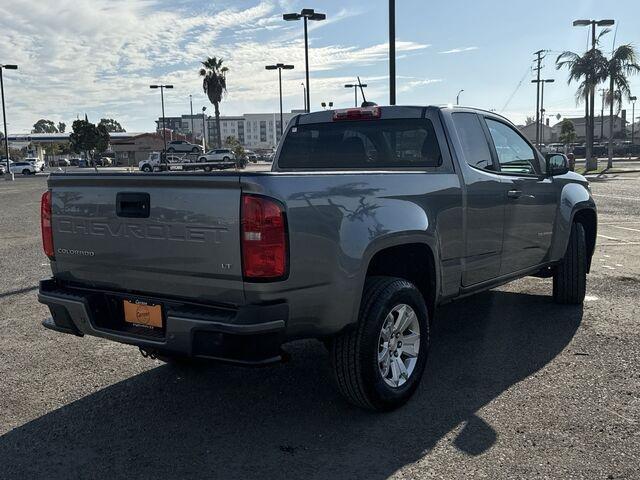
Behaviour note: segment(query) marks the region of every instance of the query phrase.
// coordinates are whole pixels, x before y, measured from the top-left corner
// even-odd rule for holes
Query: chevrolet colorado
[[[430,325],[438,305],[529,275],[553,278],[553,298],[560,304],[581,304],[596,239],[596,208],[586,179],[568,170],[564,155],[542,156],[511,123],[494,113],[468,108],[390,106],[315,112],[296,116],[288,126],[270,172],[226,172],[215,174],[171,172],[157,174],[51,173],[41,204],[43,246],[54,275],[40,284],[39,299],[52,313],[43,326],[59,332],[96,336],[138,346],[143,352],[167,360],[196,357],[259,365],[280,359],[281,344],[299,338],[318,338],[327,344],[338,390],[352,403],[370,410],[390,410],[404,403],[418,387],[429,351]]]

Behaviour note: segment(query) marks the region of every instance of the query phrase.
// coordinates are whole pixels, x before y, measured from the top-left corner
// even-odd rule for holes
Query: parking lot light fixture
[[[456,106],[460,105],[459,104],[459,100],[460,94],[464,92],[464,89],[460,89],[458,93],[457,92],[456,101]]]
[[[164,97],[164,89],[173,89],[173,85],[169,84],[153,84],[149,86],[152,89],[160,89],[161,93],[162,117],[163,141],[164,145],[164,149],[163,153],[166,159],[166,137],[165,120]]]
[[[11,70],[15,70],[18,68],[17,65],[10,64],[6,65],[0,65],[0,92],[2,104],[3,123],[4,129],[4,142],[6,158],[6,180],[13,180],[13,175],[10,170],[10,154],[8,144],[7,122],[6,115],[6,111],[4,93],[3,77],[2,70],[6,69]]]
[[[347,88],[354,88],[355,98],[355,104],[354,104],[357,109],[358,105],[358,88],[364,88],[368,86],[367,84],[357,83],[353,84],[345,84],[344,87]]]
[[[289,70],[294,69],[294,65],[289,65],[281,63],[278,63],[273,65],[266,65],[265,68],[267,70],[278,70],[279,86],[279,94],[280,116],[280,138],[283,134],[283,116],[282,93],[282,78],[281,74],[282,70]]]
[[[206,137],[205,118],[205,112],[207,108],[208,107],[204,106],[202,107],[203,127],[203,152],[206,152]]]
[[[631,138],[631,143],[633,149],[635,134],[635,103],[637,99],[637,96],[630,96],[629,98],[632,103],[632,114],[631,121],[632,125]]]
[[[326,19],[326,14],[317,12],[313,9],[302,9],[300,13],[291,13],[283,14],[283,20],[288,21],[296,21],[302,19],[304,24],[304,34],[305,56],[305,66],[306,88],[306,104],[305,109],[307,113],[310,111],[310,101],[309,78],[308,44],[308,25],[307,27],[308,20],[315,21],[321,21]]]

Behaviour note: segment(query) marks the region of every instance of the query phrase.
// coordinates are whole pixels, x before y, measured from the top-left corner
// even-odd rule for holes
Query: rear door
[[[53,175],[48,182],[52,193],[52,221],[55,255],[53,268],[57,279],[85,286],[152,295],[185,298],[198,301],[241,304],[244,298],[241,265],[239,222],[241,194],[238,175],[203,176],[178,174],[164,175]]]
[[[493,158],[481,118],[475,112],[457,112],[452,114],[458,145],[459,161],[464,179],[465,198],[464,213],[464,239],[465,247],[462,283],[465,287],[493,279],[499,275],[502,250],[505,213],[504,187]]]
[[[533,147],[511,126],[495,118],[485,118],[504,186],[506,207],[505,214],[504,239],[501,274],[508,274],[535,266],[543,262],[549,250],[553,233],[559,190],[550,177],[544,175],[542,161]]]

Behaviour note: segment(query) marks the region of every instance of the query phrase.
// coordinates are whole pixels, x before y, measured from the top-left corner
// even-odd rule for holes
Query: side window
[[[487,140],[479,118],[475,113],[470,113],[461,112],[457,113],[453,113],[452,117],[461,142],[465,159],[468,164],[473,167],[486,170],[494,170],[491,154]]]
[[[486,123],[494,143],[500,167],[500,171],[506,173],[536,175],[540,167],[536,168],[538,161],[534,151],[518,133],[506,124],[487,118]]]

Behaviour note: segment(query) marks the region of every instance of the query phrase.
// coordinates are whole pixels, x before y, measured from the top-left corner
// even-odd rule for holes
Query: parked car
[[[31,162],[25,161],[21,161],[19,162],[11,162],[9,166],[10,171],[15,174],[16,173],[20,173],[24,175],[32,175],[37,173],[37,169]]]
[[[213,149],[203,154],[198,157],[198,162],[209,162],[222,161],[227,162],[235,160],[235,156],[230,149]]]
[[[113,165],[113,161],[112,158],[108,157],[101,157],[96,161],[98,166],[102,166],[104,167]]]
[[[65,158],[58,158],[52,162],[54,166],[62,167],[66,167],[71,166],[71,161]]]
[[[88,160],[84,159],[78,159],[78,167],[82,168],[86,168],[90,166]]]
[[[38,172],[39,172],[43,171],[45,167],[45,161],[35,157],[28,157],[24,159],[24,161],[32,163]]]
[[[245,153],[247,161],[254,163],[256,163],[258,160],[258,156],[254,151],[250,150],[245,150]]]
[[[71,166],[79,166],[81,159],[77,157],[73,157],[69,159],[69,161]]]
[[[169,153],[200,153],[202,149],[199,145],[190,143],[186,141],[180,140],[176,140],[167,143],[167,147],[166,151]]]
[[[318,338],[327,345],[337,389],[352,403],[366,409],[384,411],[401,406],[416,391],[425,368],[431,337],[432,320],[438,305],[530,275],[551,279],[554,301],[560,304],[582,304],[596,239],[597,211],[585,178],[568,170],[564,155],[542,156],[508,120],[492,112],[468,108],[389,106],[315,112],[299,115],[288,124],[271,169],[276,175],[236,172],[223,175],[165,174],[162,179],[148,175],[51,174],[41,204],[43,248],[51,262],[53,278],[40,282],[39,301],[49,306],[52,317],[43,321],[45,327],[62,333],[96,336],[141,347],[143,353],[169,362],[191,357],[264,365],[282,359],[281,345],[291,339]]]

